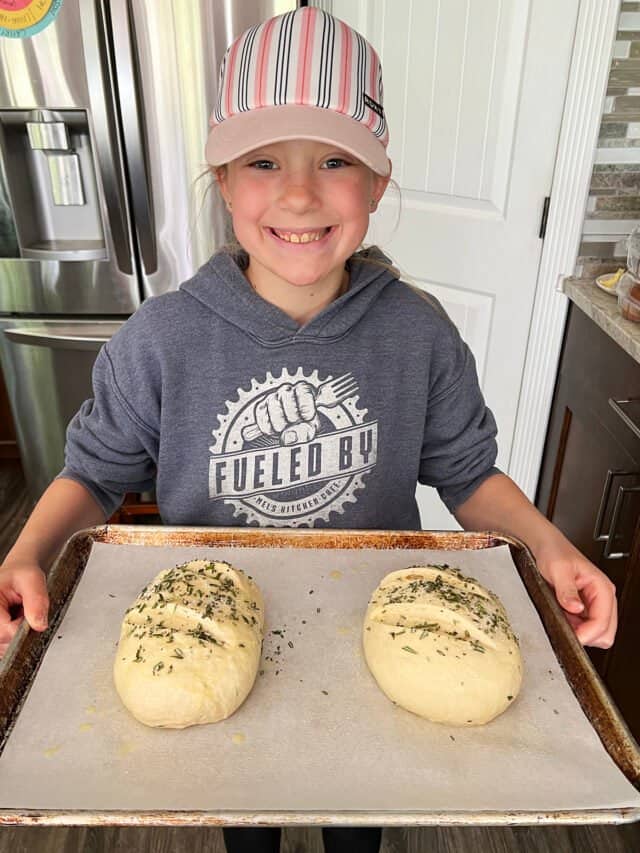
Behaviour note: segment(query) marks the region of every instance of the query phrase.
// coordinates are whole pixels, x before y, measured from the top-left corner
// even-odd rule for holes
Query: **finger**
[[[0,643],[7,646],[10,644],[18,630],[24,618],[20,617],[2,626],[0,630]]]
[[[30,627],[38,631],[46,630],[48,623],[49,599],[44,575],[40,571],[30,572],[15,572],[14,589],[21,596],[26,620]]]
[[[585,609],[576,620],[569,618],[579,640],[585,645],[604,648],[609,648],[613,643],[617,626],[617,606],[615,585],[599,570],[595,574],[591,571],[585,572],[579,569],[575,576],[575,585],[586,605]]]
[[[585,586],[582,593],[587,602],[586,619],[576,630],[576,634],[582,645],[594,645],[609,627],[614,598],[610,583],[604,578],[605,583],[594,580],[591,585]]]
[[[289,446],[297,443],[298,438],[297,431],[295,427],[288,427],[280,434],[280,441],[283,446]]]
[[[561,607],[569,613],[575,614],[584,612],[585,605],[581,597],[576,583],[574,578],[570,576],[559,581],[555,588],[556,597]]]
[[[614,591],[613,604],[609,627],[608,630],[611,636],[612,642],[615,637],[617,631],[618,623],[618,605],[617,598]]]
[[[275,433],[280,434],[287,425],[284,412],[284,408],[280,399],[278,392],[270,394],[266,399],[267,409],[269,419]]]
[[[617,628],[617,601],[614,595],[609,622],[606,630],[601,636],[596,638],[590,645],[606,649],[611,648],[614,642]]]
[[[11,645],[13,639],[15,634],[5,642],[4,640],[0,640],[0,659],[4,656]]]
[[[256,404],[254,415],[258,427],[263,435],[273,435],[274,431],[268,415],[266,398]]]
[[[303,420],[308,421],[312,420],[316,414],[316,407],[314,391],[308,382],[302,382],[295,384],[294,389],[297,400],[298,409]]]
[[[287,423],[291,424],[295,424],[301,419],[293,386],[289,383],[285,383],[278,391],[283,408],[285,418]]]
[[[574,631],[575,632],[578,627],[584,623],[584,618],[580,615],[569,613],[571,612],[564,611],[563,614],[566,619]]]

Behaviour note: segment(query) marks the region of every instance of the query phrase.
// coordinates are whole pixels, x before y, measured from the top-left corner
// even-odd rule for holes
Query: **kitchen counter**
[[[563,292],[606,333],[637,362],[640,363],[640,323],[636,323],[623,318],[618,309],[617,297],[600,290],[591,278],[585,279],[570,277],[566,277],[563,282]]]

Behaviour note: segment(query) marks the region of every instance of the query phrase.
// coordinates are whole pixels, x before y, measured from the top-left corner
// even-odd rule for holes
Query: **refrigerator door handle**
[[[125,150],[129,173],[134,219],[144,270],[148,276],[157,270],[157,251],[151,199],[148,165],[145,158],[146,140],[142,121],[144,113],[142,102],[142,92],[133,51],[135,40],[133,17],[130,13],[129,0],[111,0],[110,6],[113,40],[116,61],[115,68],[119,93]]]
[[[58,349],[91,350],[96,352],[109,340],[113,333],[103,335],[61,334],[53,334],[16,328],[14,329],[5,329],[4,333],[7,338],[16,343]]]
[[[134,273],[132,259],[133,255],[127,211],[127,202],[121,150],[118,138],[118,129],[115,105],[117,98],[112,70],[113,63],[109,53],[107,37],[108,23],[103,0],[90,0],[79,4],[82,33],[82,41],[97,155],[102,177],[105,198],[117,264],[122,273],[129,275]]]

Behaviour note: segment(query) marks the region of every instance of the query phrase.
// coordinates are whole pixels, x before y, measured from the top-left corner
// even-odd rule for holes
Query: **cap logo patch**
[[[384,112],[383,107],[367,94],[363,92],[363,99],[366,105],[377,114],[384,119]]]

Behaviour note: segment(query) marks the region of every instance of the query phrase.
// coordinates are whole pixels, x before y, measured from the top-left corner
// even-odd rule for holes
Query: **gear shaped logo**
[[[285,368],[278,377],[268,372],[263,383],[252,378],[249,390],[237,388],[237,400],[226,402],[226,413],[218,415],[219,427],[213,430],[214,444],[210,446],[209,493],[211,500],[222,500],[233,508],[235,517],[245,517],[245,523],[262,526],[313,527],[319,519],[328,524],[331,511],[343,514],[346,503],[357,503],[357,492],[365,488],[364,475],[376,465],[378,429],[377,421],[366,420],[367,410],[359,407],[358,383],[351,373],[321,379],[316,369],[308,377],[300,367],[293,375]]]

